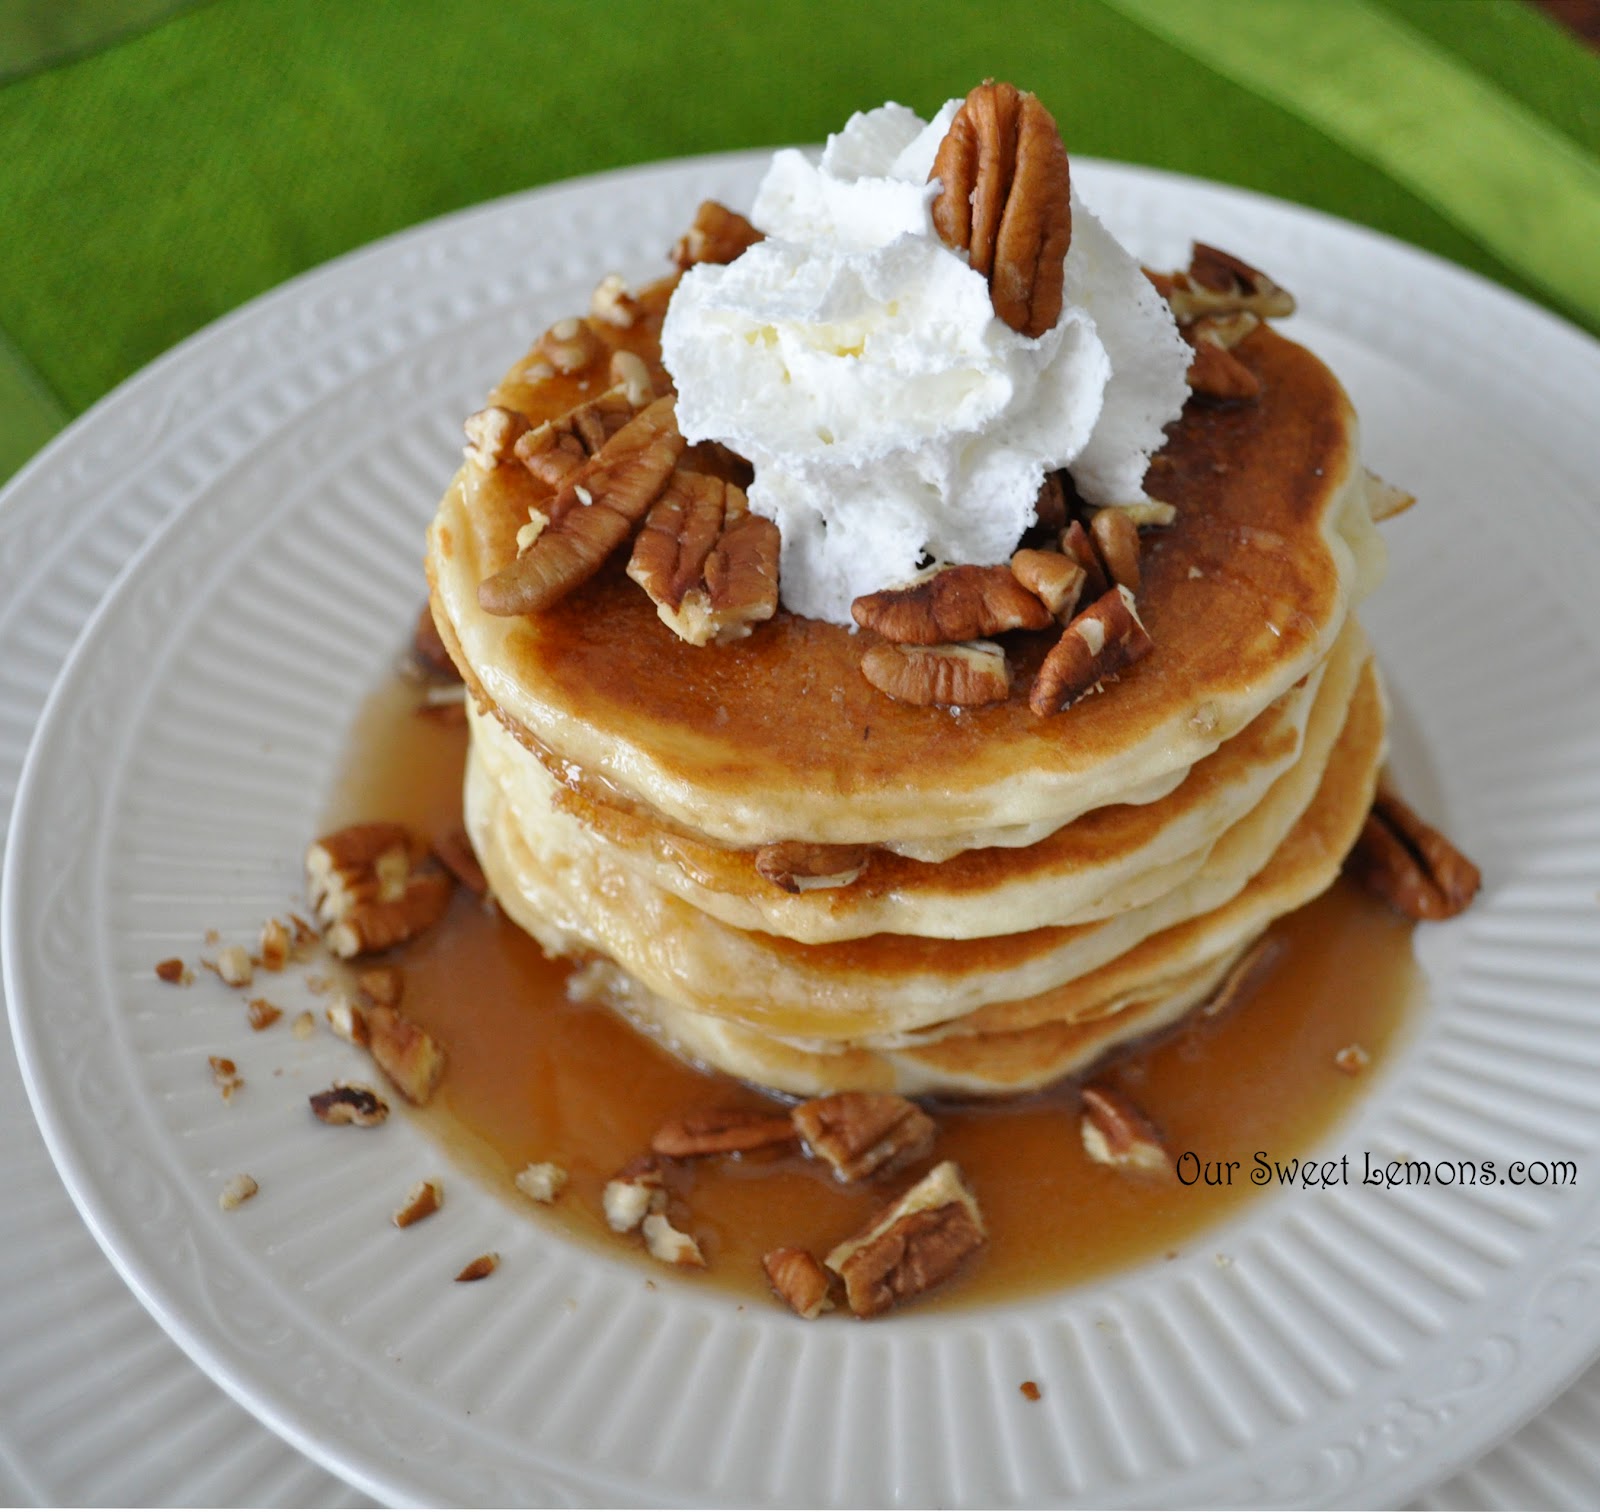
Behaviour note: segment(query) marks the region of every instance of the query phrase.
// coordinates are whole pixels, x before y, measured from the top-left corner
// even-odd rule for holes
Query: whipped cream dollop
[[[795,149],[777,153],[760,187],[751,218],[767,237],[727,266],[702,264],[687,271],[670,301],[662,333],[663,360],[677,387],[677,422],[686,439],[722,441],[755,465],[749,507],[781,528],[781,601],[792,612],[849,626],[855,597],[905,582],[925,565],[1005,562],[1030,524],[1045,472],[1068,466],[1082,496],[1095,504],[1140,503],[1148,460],[1185,401],[1190,356],[1166,305],[1128,254],[1074,196],[1063,314],[1038,338],[1024,337],[995,316],[986,279],[939,239],[930,214],[941,185],[929,179],[935,154],[961,101],[950,101],[930,123],[896,103],[855,115],[814,163]]]

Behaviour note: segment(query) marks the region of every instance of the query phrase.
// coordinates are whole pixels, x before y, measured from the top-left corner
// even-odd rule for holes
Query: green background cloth
[[[1038,92],[1057,117],[1071,151],[1155,165],[1250,187],[1372,225],[1476,269],[1593,330],[1600,330],[1600,61],[1521,0],[1009,0],[1009,4],[790,0],[706,7],[675,0],[221,0],[177,10],[135,36],[118,34],[130,0],[100,0],[111,40],[97,51],[54,63],[22,13],[34,0],[0,0],[0,212],[0,479],[108,389],[183,337],[256,294],[343,251],[449,210],[554,180],[626,164],[722,149],[819,141],[855,111],[893,97],[926,113],[990,75]],[[92,14],[96,0],[54,0]]]

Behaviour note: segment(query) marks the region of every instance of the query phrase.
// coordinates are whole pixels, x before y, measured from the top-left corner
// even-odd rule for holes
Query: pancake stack
[[[1251,404],[1189,404],[1151,468],[1150,491],[1177,508],[1174,523],[1145,535],[1137,607],[1155,650],[1100,690],[1045,718],[1029,709],[1028,681],[1061,631],[1010,635],[1012,697],[976,708],[917,707],[891,700],[860,672],[875,636],[779,611],[742,639],[696,646],[679,637],[628,573],[625,548],[567,596],[534,614],[487,613],[478,586],[508,566],[552,485],[523,464],[511,440],[617,386],[634,410],[671,389],[657,346],[670,280],[629,300],[628,319],[580,322],[579,357],[554,364],[551,335],[497,387],[429,533],[433,615],[474,696],[465,801],[468,830],[501,909],[550,953],[579,963],[573,991],[603,1000],[685,1056],[749,1082],[805,1096],[852,1088],[1001,1097],[1046,1086],[1209,1003],[1270,924],[1331,884],[1370,807],[1385,746],[1384,694],[1353,609],[1381,576],[1383,559],[1351,406],[1334,378],[1312,354],[1263,325],[1231,351],[1260,385]],[[737,477],[738,459],[697,447],[699,467]]]

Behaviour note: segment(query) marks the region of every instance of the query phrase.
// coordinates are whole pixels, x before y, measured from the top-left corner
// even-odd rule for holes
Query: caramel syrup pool
[[[1159,1123],[1174,1156],[1191,1150],[1200,1162],[1241,1162],[1230,1186],[1134,1179],[1089,1162],[1080,1143],[1076,1086],[1002,1105],[947,1104],[933,1108],[941,1129],[936,1156],[958,1161],[983,1209],[991,1242],[965,1275],[919,1305],[964,1306],[1040,1293],[1203,1243],[1206,1231],[1260,1191],[1247,1180],[1255,1150],[1279,1160],[1329,1153],[1330,1136],[1382,1066],[1420,986],[1407,923],[1342,879],[1327,894],[1273,926],[1283,949],[1239,1005],[1212,1019],[1197,1019],[1117,1061],[1099,1077],[1122,1088]],[[507,1222],[546,1222],[611,1253],[632,1248],[649,1276],[662,1273],[635,1238],[609,1233],[599,1207],[604,1182],[624,1163],[647,1151],[653,1131],[670,1116],[705,1106],[771,1107],[773,1100],[724,1076],[695,1070],[606,1010],[567,1001],[565,969],[495,911],[460,890],[443,924],[391,957],[406,970],[404,1009],[447,1046],[449,1066],[434,1105],[418,1116],[457,1163],[507,1197]],[[852,1189],[836,1184],[821,1163],[786,1156],[689,1162],[674,1178],[674,1221],[696,1234],[710,1266],[686,1279],[769,1300],[760,1256],[783,1244],[825,1253],[910,1182],[906,1175]],[[331,825],[378,818],[399,820],[432,837],[460,824],[465,724],[417,715],[417,691],[396,680],[371,698],[359,718],[328,818]],[[549,1160],[569,1170],[571,1184],[556,1205],[537,1208],[515,1192],[511,1178],[529,1162]],[[1337,1070],[1335,1055],[1358,1043],[1372,1060],[1358,1077]]]

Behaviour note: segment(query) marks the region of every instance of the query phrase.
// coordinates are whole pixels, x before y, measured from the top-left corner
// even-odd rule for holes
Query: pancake
[[[823,943],[888,932],[959,940],[1092,921],[1150,902],[1196,874],[1223,833],[1259,803],[1271,784],[1300,757],[1307,722],[1326,674],[1333,679],[1327,697],[1342,706],[1349,699],[1366,652],[1358,626],[1349,621],[1328,659],[1218,750],[1195,765],[1175,790],[1151,804],[1103,806],[1027,847],[970,849],[940,863],[924,863],[874,848],[849,884],[788,892],[758,873],[756,851],[725,849],[636,805],[561,786],[492,716],[475,716],[472,736],[495,783],[518,811],[538,815],[552,805],[578,820],[603,858],[735,928],[773,933],[804,943]]]
[[[797,837],[813,842],[918,845],[1024,826],[1055,828],[1101,805],[1157,799],[1323,661],[1362,585],[1366,513],[1353,412],[1334,377],[1309,353],[1263,326],[1235,350],[1263,385],[1259,403],[1229,409],[1189,405],[1152,467],[1150,490],[1178,507],[1176,524],[1147,538],[1138,605],[1157,649],[1106,691],[1049,720],[1031,714],[1023,691],[1050,643],[1042,634],[1018,646],[1019,688],[1007,702],[958,712],[909,707],[885,698],[860,676],[859,659],[874,637],[781,612],[756,634],[730,645],[695,647],[678,640],[616,562],[542,614],[502,619],[478,607],[477,584],[514,558],[516,532],[541,493],[521,467],[463,468],[449,488],[430,533],[428,564],[438,617],[474,689],[555,769],[568,763],[669,820],[734,848]],[[583,396],[566,380],[531,386],[509,379],[492,398],[536,421],[560,413]],[[652,356],[665,288],[642,294],[646,316],[632,330],[602,336]]]
[[[471,755],[466,791],[467,824],[480,856],[496,855],[496,894],[507,911],[554,954],[608,955],[653,993],[699,1014],[731,1019],[781,1037],[812,1036],[835,1040],[902,1033],[962,1017],[991,1004],[1038,997],[1112,962],[1152,935],[1217,909],[1246,889],[1299,827],[1311,822],[1326,851],[1320,863],[1330,881],[1369,805],[1384,750],[1384,718],[1375,672],[1367,670],[1352,702],[1319,700],[1309,723],[1301,757],[1273,785],[1261,803],[1220,838],[1196,876],[1150,903],[1102,922],[957,941],[884,934],[821,946],[730,928],[606,859],[576,820],[556,810],[520,814],[496,785],[480,750]]]

